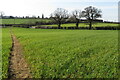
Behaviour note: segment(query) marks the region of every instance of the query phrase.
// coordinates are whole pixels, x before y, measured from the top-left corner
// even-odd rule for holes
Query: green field
[[[2,19],[2,24],[34,24],[36,22],[41,22],[39,21],[48,22],[52,20],[47,19]]]
[[[117,78],[118,76],[117,72],[118,54],[118,32],[115,30],[106,30],[108,31],[102,30],[63,30],[35,29],[15,28],[13,30],[15,35],[16,35],[24,49],[24,54],[28,63],[29,63],[32,75],[35,78],[83,78]],[[3,29],[3,43],[5,43],[3,46],[3,50],[8,50],[3,53],[4,64],[7,64],[7,59],[9,51],[10,43],[10,37],[6,30],[7,29]],[[8,67],[4,65],[4,70]],[[4,74],[6,73],[5,71]]]
[[[9,62],[8,58],[10,53],[10,49],[12,45],[12,42],[10,33],[9,28],[3,28],[2,31],[2,76],[3,78],[7,78],[8,76],[8,68]]]
[[[118,27],[118,24],[108,23],[97,23],[92,25],[94,26],[92,27]],[[75,23],[72,23],[68,24],[62,24],[61,27],[75,27],[77,25]],[[79,23],[79,27],[89,27],[89,25],[85,23]],[[58,27],[58,25],[41,25],[43,26],[47,26]]]
[[[51,21],[53,20],[47,19],[2,19],[2,24],[35,24],[37,22],[45,22],[46,23]],[[93,27],[118,27],[118,24],[108,23],[97,23],[93,24]],[[76,26],[75,23],[70,23],[68,24],[63,24],[60,26],[65,27],[75,27]],[[80,22],[79,27],[89,27],[89,25],[85,23],[81,23]],[[59,27],[57,25],[43,25],[41,26],[46,26]],[[36,25],[36,27],[37,27],[37,26]]]

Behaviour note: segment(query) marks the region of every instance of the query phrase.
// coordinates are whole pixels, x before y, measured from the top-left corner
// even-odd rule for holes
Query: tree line
[[[68,10],[62,8],[58,8],[52,13],[51,13],[49,18],[45,18],[48,19],[53,19],[54,20],[54,24],[55,22],[58,26],[58,28],[61,28],[61,24],[67,22],[67,19],[69,21],[70,20],[75,22],[76,24],[76,28],[78,28],[81,20],[82,23],[82,19],[80,18],[86,18],[86,20],[89,25],[89,29],[92,29],[92,25],[94,21],[98,18],[101,18],[102,17],[102,13],[101,15],[102,11],[100,9],[90,6],[88,7],[86,7],[83,11],[79,10],[76,10],[72,11],[69,15]],[[6,17],[4,15],[4,12],[0,12],[0,18]],[[9,16],[9,18],[13,19],[18,18],[18,17]],[[42,18],[40,19],[45,19],[44,14],[42,14]],[[30,17],[28,16],[24,17],[21,18],[25,18],[30,19]],[[32,16],[31,19],[33,18],[37,18],[34,16]],[[38,18],[40,18],[39,15]]]
[[[58,28],[61,28],[61,24],[67,20],[68,18],[74,20],[75,20],[76,24],[76,28],[80,27],[79,26],[79,23],[81,19],[82,18],[86,18],[87,21],[89,25],[89,29],[93,29],[92,28],[93,21],[97,19],[97,18],[101,18],[102,17],[102,13],[101,15],[102,11],[101,10],[91,6],[87,7],[82,11],[80,10],[76,10],[72,11],[71,15],[70,13],[69,15],[67,10],[62,8],[57,8],[52,14],[51,12],[50,18],[51,18],[55,21],[58,26]]]

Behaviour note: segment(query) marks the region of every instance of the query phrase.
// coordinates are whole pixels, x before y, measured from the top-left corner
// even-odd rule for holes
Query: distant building
[[[4,16],[1,18],[5,19],[9,19],[11,17],[9,16]]]
[[[96,19],[92,21],[96,22],[103,22],[103,20],[99,19]],[[85,19],[81,19],[81,21],[86,21],[84,22],[88,21]]]

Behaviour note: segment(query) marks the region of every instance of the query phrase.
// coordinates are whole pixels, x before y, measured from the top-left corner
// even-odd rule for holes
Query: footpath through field
[[[12,47],[9,60],[9,65],[8,78],[12,80],[18,78],[23,78],[23,79],[27,78],[31,78],[31,76],[29,68],[27,63],[26,62],[22,53],[22,48],[19,42],[16,37],[12,32],[12,29],[11,31],[12,45]]]

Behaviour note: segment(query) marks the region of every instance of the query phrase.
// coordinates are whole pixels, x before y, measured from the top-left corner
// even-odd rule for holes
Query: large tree
[[[97,19],[97,18],[101,18],[103,16],[101,15],[102,11],[101,10],[91,6],[87,7],[83,10],[85,11],[82,11],[83,17],[85,17],[87,20],[89,24],[89,29],[92,29],[92,25],[93,21]]]
[[[82,16],[82,12],[79,10],[74,10],[72,13],[72,18],[75,20],[76,24],[76,28],[78,28],[80,20],[80,19]]]
[[[64,23],[65,19],[69,18],[68,17],[68,11],[62,8],[58,8],[54,11],[55,12],[51,14],[51,18],[53,18],[57,24],[58,26],[58,28],[60,28],[63,21]]]

